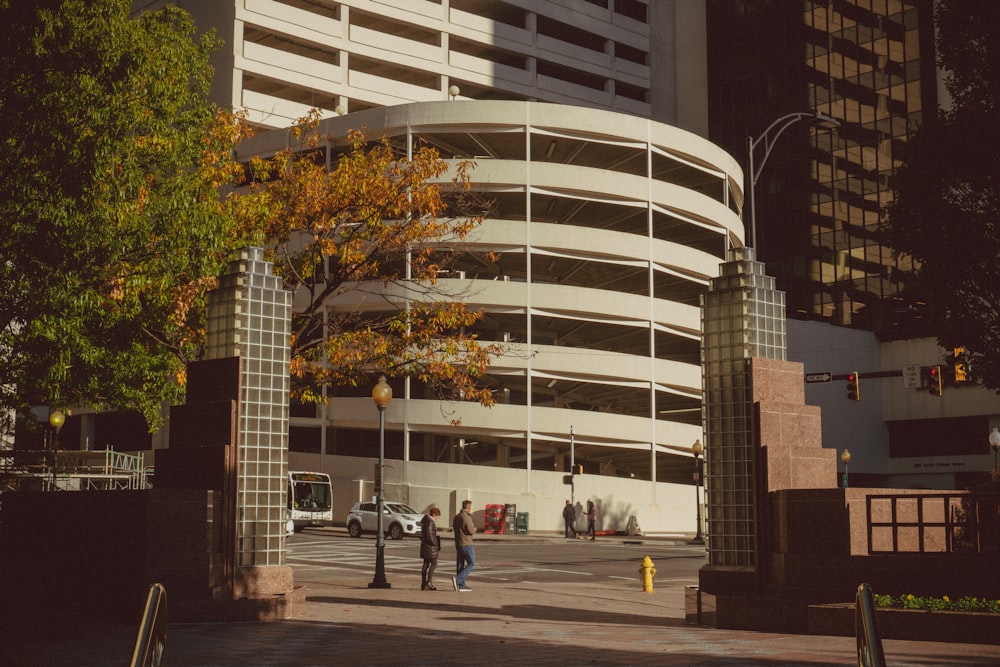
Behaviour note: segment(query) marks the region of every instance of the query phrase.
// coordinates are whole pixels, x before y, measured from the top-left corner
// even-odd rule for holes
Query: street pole
[[[575,476],[576,472],[575,465],[575,451],[574,428],[571,424],[570,431],[571,453],[571,504],[575,506]]]
[[[59,442],[59,432],[65,421],[65,415],[59,410],[50,411],[49,419],[49,423],[52,429],[50,437],[51,453],[51,468],[50,472],[51,476],[50,482],[51,486],[50,490],[55,491],[57,487],[57,457]]]
[[[384,375],[379,378],[378,383],[372,391],[372,396],[379,412],[379,460],[375,478],[376,506],[377,520],[376,555],[375,573],[373,580],[367,587],[372,588],[391,588],[391,584],[387,580],[385,575],[384,556],[383,495],[384,445],[384,413],[392,397],[392,391]]]
[[[698,439],[692,446],[692,450],[695,460],[695,467],[694,478],[696,493],[696,534],[691,544],[704,544],[704,538],[702,530],[701,501],[701,497],[700,490],[702,482],[701,467],[701,454],[704,448]]]
[[[840,126],[840,121],[818,111],[812,112],[796,112],[782,116],[772,122],[758,138],[747,137],[748,163],[748,181],[747,194],[749,198],[750,214],[750,237],[751,247],[757,249],[755,210],[755,187],[761,172],[773,148],[776,141],[788,127],[801,120],[808,120],[816,122],[825,127],[835,128]],[[763,156],[759,164],[755,164],[755,150],[763,142]]]
[[[998,453],[1000,453],[1000,430],[994,428],[989,436],[989,442],[994,455],[994,474],[1000,472],[1000,468],[998,468]]]
[[[844,471],[842,480],[844,489],[849,488],[849,480],[848,471],[849,463],[851,459],[851,455],[848,449],[844,449],[841,455],[841,459],[844,464]]]

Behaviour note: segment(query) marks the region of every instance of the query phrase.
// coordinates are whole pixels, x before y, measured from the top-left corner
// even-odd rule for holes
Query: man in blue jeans
[[[456,591],[465,592],[472,590],[466,585],[466,579],[473,569],[475,564],[475,553],[473,545],[473,536],[477,530],[470,513],[472,504],[472,500],[463,500],[461,511],[456,515],[453,521],[453,527],[456,550],[456,575],[453,579],[453,586]]]

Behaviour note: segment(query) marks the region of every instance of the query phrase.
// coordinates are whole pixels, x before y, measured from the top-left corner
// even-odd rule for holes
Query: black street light
[[[694,479],[696,491],[696,535],[691,542],[693,544],[704,544],[704,539],[702,531],[701,505],[700,490],[702,482],[701,455],[703,451],[703,446],[700,440],[696,440],[692,445],[691,449],[695,459],[695,464]]]
[[[386,378],[383,374],[372,391],[372,398],[379,411],[379,460],[375,475],[376,510],[377,517],[376,560],[375,572],[373,580],[367,587],[371,588],[391,588],[391,584],[386,580],[384,562],[383,496],[384,440],[384,413],[392,398],[392,388],[386,383]]]
[[[756,236],[755,187],[765,163],[769,157],[776,141],[783,132],[790,126],[800,121],[809,121],[826,128],[835,128],[840,126],[840,122],[828,115],[817,111],[791,113],[776,119],[758,138],[748,137],[748,170],[746,176],[747,181],[746,192],[749,196],[750,220],[750,246],[756,249],[757,245]],[[756,148],[763,143],[763,155],[759,162],[755,161]]]
[[[990,446],[994,454],[995,464],[994,471],[995,473],[1000,472],[1000,468],[998,468],[998,454],[1000,454],[1000,430],[994,428],[989,436],[989,440]]]
[[[51,490],[56,490],[56,470],[59,432],[65,421],[65,414],[57,409],[50,411],[49,417],[49,423],[53,431],[51,438]]]
[[[848,470],[849,464],[851,460],[851,455],[848,449],[844,449],[842,452],[840,457],[842,462],[844,463],[844,472],[842,478],[842,483],[844,489],[848,488],[849,484]]]

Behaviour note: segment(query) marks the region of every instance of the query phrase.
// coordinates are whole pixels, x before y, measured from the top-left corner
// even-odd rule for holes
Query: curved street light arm
[[[748,162],[750,207],[751,239],[752,247],[756,248],[755,199],[755,187],[761,172],[778,138],[788,127],[801,120],[809,120],[830,128],[840,127],[840,123],[837,119],[818,111],[812,112],[794,112],[780,117],[771,123],[758,138],[748,137]],[[757,148],[763,141],[764,147],[763,158],[755,165],[754,155]]]

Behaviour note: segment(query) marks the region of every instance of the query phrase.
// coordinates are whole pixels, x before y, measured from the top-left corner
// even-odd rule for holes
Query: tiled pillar
[[[291,293],[283,288],[281,279],[273,275],[271,264],[263,260],[261,248],[247,248],[231,263],[218,288],[208,294],[207,360],[240,357],[238,453],[236,492],[235,566],[240,567],[285,565],[287,464],[288,435]]]
[[[711,280],[709,291],[702,298],[703,419],[705,436],[706,494],[710,565],[752,570],[757,567],[758,532],[761,510],[759,505],[752,385],[752,358],[784,360],[786,351],[784,293],[775,289],[774,278],[766,275],[762,263],[755,261],[753,248],[733,249],[719,276]]]

